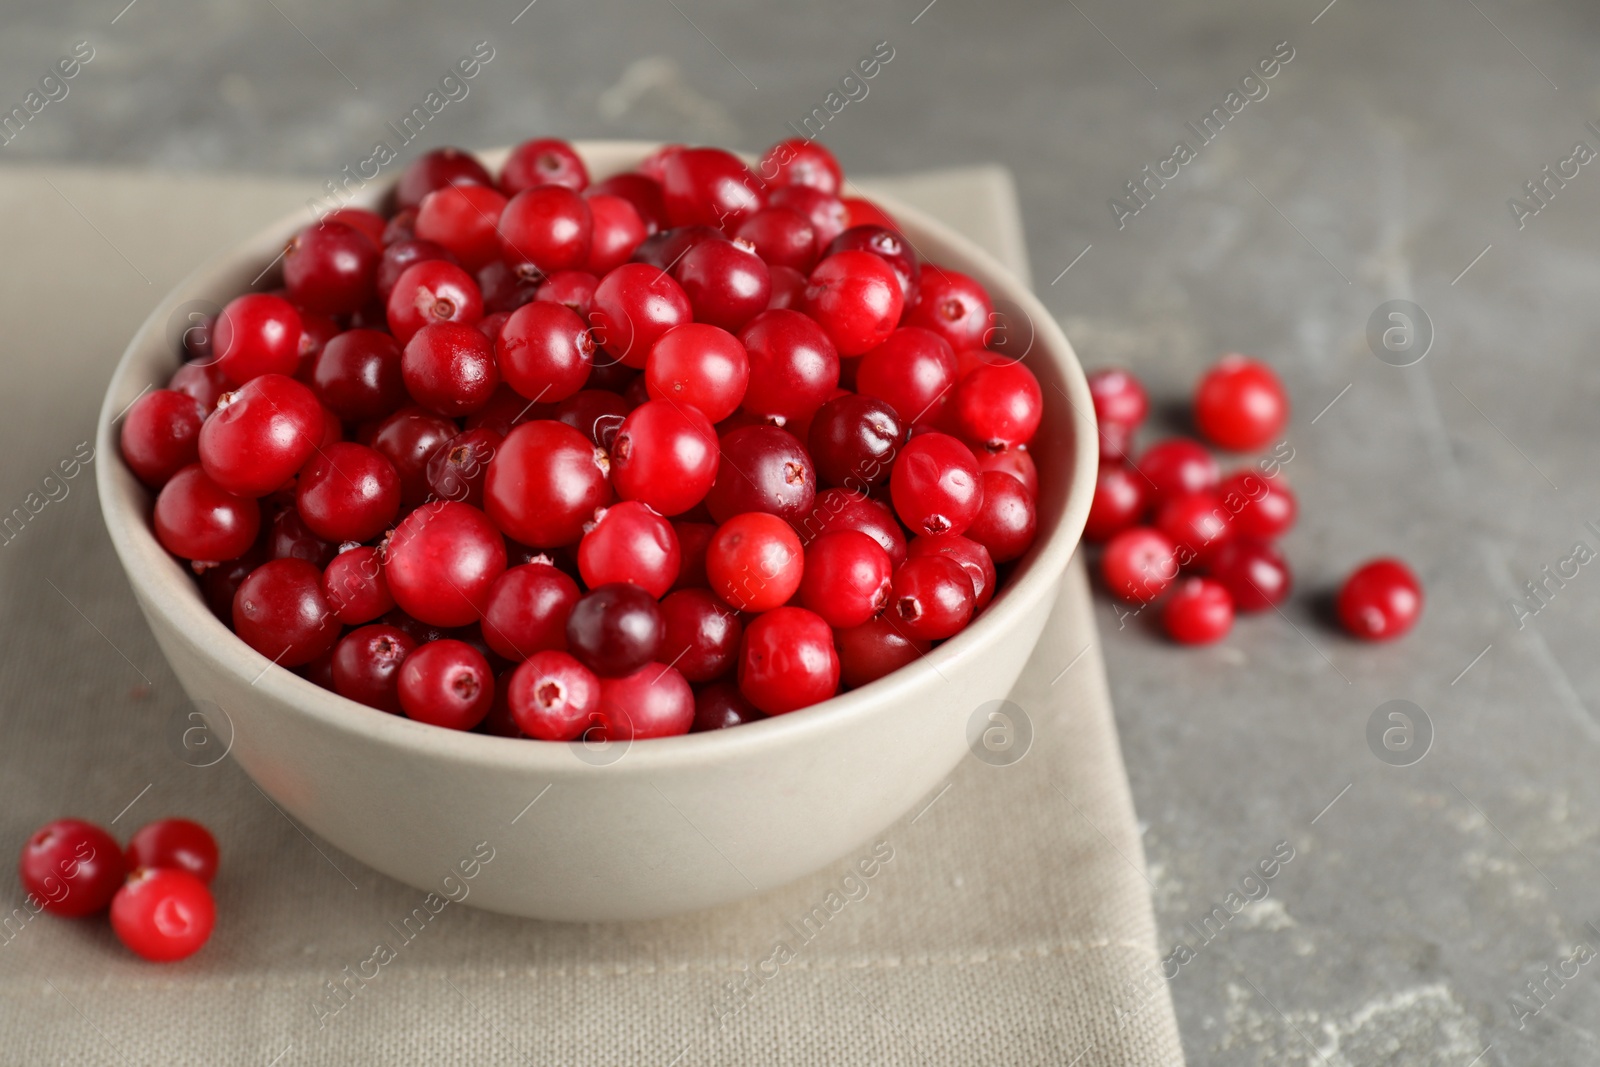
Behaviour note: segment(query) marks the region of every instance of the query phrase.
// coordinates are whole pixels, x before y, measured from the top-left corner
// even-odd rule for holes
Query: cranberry
[[[913,662],[930,651],[932,645],[927,641],[907,636],[889,617],[880,615],[857,627],[836,631],[834,636],[841,667],[841,676],[845,685],[853,689],[861,687]]]
[[[629,260],[636,249],[648,237],[649,229],[639,212],[628,199],[617,195],[589,195],[586,201],[592,216],[592,236],[585,269],[596,275],[602,275]]]
[[[1185,564],[1191,561],[1208,562],[1236,533],[1231,512],[1224,505],[1222,497],[1213,490],[1169,496],[1156,511],[1155,526],[1176,545],[1187,546],[1188,552],[1183,553]]]
[[[1289,400],[1282,384],[1275,372],[1265,363],[1235,353],[1224,357],[1207,372],[1197,388],[1194,403],[1195,422],[1201,433],[1218,446],[1233,451],[1252,451],[1266,446],[1282,433],[1289,420]]]
[[[336,315],[349,314],[365,306],[373,298],[379,250],[369,236],[348,225],[325,219],[320,223],[303,229],[291,242],[283,258],[283,275],[291,297],[296,304],[315,312]]]
[[[218,866],[218,848],[214,838],[201,824],[186,819],[168,818],[147,824],[133,835],[125,852],[127,869],[151,868],[184,870],[207,885],[213,880]]]
[[[428,498],[430,491],[428,476],[429,463],[435,452],[457,436],[458,428],[454,422],[417,407],[405,407],[392,414],[375,428],[369,445],[390,460],[401,480],[403,508],[412,509]]]
[[[817,323],[797,310],[767,310],[749,322],[738,338],[748,351],[750,368],[749,381],[743,402],[744,410],[757,417],[789,424],[807,422],[839,385],[840,361],[835,344]]]
[[[822,260],[809,276],[806,297],[806,310],[821,325],[842,356],[860,355],[881,344],[891,336],[900,320],[904,302],[896,274],[883,259],[870,253],[846,250]]]
[[[890,592],[889,614],[893,622],[912,638],[936,640],[952,636],[966,626],[974,613],[976,602],[974,583],[964,567],[955,559],[940,552],[926,555],[913,555],[895,571]]]
[[[800,541],[788,523],[776,515],[753,511],[735,515],[720,525],[707,547],[706,568],[711,590],[733,607],[746,611],[768,611],[785,603],[799,590],[804,566],[804,555]]]
[[[687,252],[672,270],[672,275],[678,280],[689,300],[695,320],[733,331],[738,330],[767,307],[772,292],[768,266],[747,246],[732,241],[708,241],[698,244]]]
[[[567,620],[568,650],[587,667],[602,676],[613,677],[629,674],[655,657],[663,642],[664,624],[656,599],[648,592],[632,583],[616,583],[599,587],[578,600]]]
[[[564,140],[543,138],[530,140],[517,145],[507,157],[499,176],[499,188],[509,197],[536,186],[548,184],[562,186],[580,193],[589,185],[589,174],[583,161],[574,148]]]
[[[735,234],[738,240],[748,242],[755,252],[769,267],[780,266],[808,272],[817,260],[817,242],[814,228],[804,216],[788,208],[770,207],[755,213],[741,223]]]
[[[214,334],[216,365],[232,383],[241,385],[256,377],[266,374],[293,375],[299,363],[299,348],[302,329],[301,316],[294,306],[281,297],[268,294],[246,294],[229,302],[220,314]]]
[[[208,607],[217,618],[227,625],[231,625],[233,596],[246,576],[268,558],[259,540],[237,558],[218,562],[208,561],[200,567],[199,578],[202,592]]]
[[[805,549],[803,574],[799,592],[802,604],[818,614],[833,628],[848,628],[862,624],[880,612],[888,602],[893,568],[888,553],[870,535],[854,530],[840,530],[817,538]]]
[[[890,489],[895,511],[908,528],[918,534],[963,533],[976,517],[982,502],[982,490],[975,459],[969,449],[956,438],[937,432],[930,432],[913,437],[900,452],[892,470]]]
[[[866,199],[845,197],[842,201],[845,208],[849,227],[866,225],[877,226],[892,230],[898,230],[898,224],[893,218],[876,205]]]
[[[801,525],[801,534],[810,539],[839,529],[855,529],[868,534],[881,544],[897,568],[907,557],[907,544],[901,527],[886,504],[846,488],[829,488],[817,495],[815,508]]]
[[[658,513],[643,503],[625,500],[602,510],[580,543],[578,553],[579,569],[585,584],[592,588],[615,582],[630,582],[639,585],[656,597],[664,595],[677,577],[680,559],[678,544],[670,523]]]
[[[148,393],[136,401],[127,412],[120,433],[121,452],[126,463],[139,479],[152,488],[159,488],[181,469],[197,461],[199,457],[199,435],[206,413],[190,395],[162,388]]]
[[[510,711],[518,729],[529,737],[547,741],[575,741],[599,718],[601,703],[601,683],[597,676],[571,655],[558,649],[535,652],[510,675],[507,695]]]
[[[400,480],[391,463],[375,450],[355,443],[339,442],[324,450],[309,462],[296,483],[296,506],[306,525],[318,536],[329,541],[368,541],[382,533],[396,517],[400,506]]]
[[[624,740],[671,736],[687,733],[693,721],[695,707],[692,689],[675,668],[650,661],[628,675],[600,678],[600,725],[606,738]]]
[[[485,335],[476,328],[451,322],[440,322],[424,326],[406,343],[402,356],[402,371],[407,390],[422,406],[447,417],[458,417],[481,408],[488,403],[500,381],[499,371],[494,358],[494,347]]]
[[[588,191],[590,196],[607,195],[629,200],[643,221],[650,235],[669,227],[660,183],[640,173],[625,173],[610,177],[590,187]]]
[[[629,367],[644,368],[652,346],[667,330],[692,320],[690,300],[678,282],[659,269],[642,263],[627,263],[608,273],[596,287],[589,321],[600,347]]]
[[[623,500],[638,501],[662,515],[676,515],[685,512],[703,500],[716,479],[719,467],[719,444],[713,423],[694,406],[667,400],[651,400],[634,409],[623,422],[611,448],[613,486]]]
[[[138,956],[153,962],[170,962],[188,957],[200,949],[209,937],[215,924],[215,903],[206,884],[187,871],[176,869],[143,869],[133,873],[112,899],[110,914],[112,927],[119,940]]]
[[[816,476],[809,457],[799,440],[785,430],[770,426],[749,426],[729,432],[721,440],[721,457],[715,481],[705,500],[712,517],[721,523],[745,512],[767,512],[789,521],[797,521],[811,511],[816,495]]]
[[[587,200],[571,189],[558,185],[540,185],[516,194],[505,206],[498,223],[500,255],[516,274],[526,278],[566,269],[582,269],[588,264],[595,220]]]
[[[376,619],[396,606],[383,576],[380,551],[372,546],[358,546],[339,553],[328,564],[323,573],[322,586],[324,597],[340,622],[349,625],[359,625]]]
[[[576,429],[593,443],[604,449],[610,449],[630,409],[624,398],[613,392],[601,389],[584,389],[558,404],[554,414],[556,420]]]
[[[768,310],[803,310],[807,280],[806,274],[796,269],[774,264],[770,269],[772,291],[769,299]]]
[[[1213,490],[1218,486],[1220,477],[1216,461],[1199,442],[1189,438],[1172,438],[1147,448],[1137,461],[1137,470],[1147,482],[1156,505],[1175,495]]]
[[[778,186],[772,190],[769,199],[770,206],[781,207],[797,212],[810,223],[816,235],[818,254],[842,233],[850,224],[847,208],[838,197],[809,186]]]
[[[1042,417],[1042,393],[1034,374],[1019,361],[1005,364],[981,366],[960,380],[955,390],[951,406],[955,424],[960,435],[975,446],[994,451],[1025,444],[1034,436]]]
[[[427,482],[432,495],[440,499],[457,501],[483,508],[483,488],[489,464],[503,441],[503,435],[494,429],[481,427],[463,432],[432,453],[426,468]]]
[[[905,310],[903,325],[924,327],[940,334],[957,350],[985,347],[994,312],[989,296],[978,282],[962,273],[929,265],[920,275],[916,298]]]
[[[415,206],[401,208],[388,220],[384,228],[382,242],[385,245],[416,239],[415,229],[416,211]]]
[[[574,544],[582,538],[584,523],[591,519],[595,509],[610,503],[612,492],[608,474],[609,460],[591,441],[568,425],[548,419],[526,423],[512,430],[489,465],[483,493],[488,514],[502,531],[520,543],[542,548]]]
[[[939,335],[923,328],[909,327],[895,330],[886,341],[863,355],[857,370],[856,388],[861,394],[881,398],[896,411],[904,425],[937,423],[948,404],[956,383],[957,360],[949,344]]]
[[[824,404],[811,423],[809,443],[821,484],[863,491],[887,483],[895,457],[905,438],[903,425],[892,407],[884,400],[852,393],[837,397]]]
[[[792,138],[773,145],[762,158],[757,171],[771,184],[779,186],[807,186],[831,195],[837,195],[843,185],[843,172],[836,158],[825,146],[809,138]]]
[[[1084,539],[1096,543],[1106,541],[1118,533],[1140,522],[1148,507],[1149,484],[1134,468],[1123,465],[1102,463],[1099,470],[1090,511],[1085,525]]]
[[[1222,547],[1208,565],[1210,574],[1227,588],[1233,598],[1236,610],[1246,613],[1264,610],[1276,605],[1286,598],[1291,588],[1292,578],[1287,562],[1272,546],[1249,538],[1235,537]]]
[[[1004,563],[1020,557],[1031,545],[1035,536],[1037,520],[1033,499],[1018,480],[1000,472],[988,471],[980,474],[983,497],[979,512],[965,533],[967,537],[986,548],[995,562]]]
[[[668,218],[674,226],[698,224],[731,229],[746,217],[764,206],[760,183],[737,157],[728,152],[713,148],[686,148],[673,153],[663,161],[661,171],[663,199]]]
[[[384,575],[391,593],[401,609],[423,622],[449,627],[466,625],[480,618],[491,586],[506,568],[506,549],[500,533],[480,509],[451,500],[424,504],[406,516],[389,537],[384,551]]]
[[[695,694],[695,714],[690,732],[702,732],[727,728],[766,718],[740,692],[736,682],[724,681],[705,686]]]
[[[466,270],[475,272],[500,257],[500,242],[496,233],[496,224],[507,205],[507,199],[492,187],[477,185],[452,185],[430,192],[418,207],[415,232],[419,239],[432,241],[448,249]]]
[[[901,287],[902,294],[908,306],[915,300],[920,272],[920,265],[914,252],[905,238],[891,227],[880,225],[853,225],[833,239],[824,252],[825,256],[848,250],[863,251],[878,255],[893,269]]]
[[[121,885],[127,870],[123,853],[111,835],[97,825],[81,820],[68,818],[55,820],[36,830],[25,843],[20,856],[19,871],[23,888],[47,911],[62,917],[81,917],[103,910]]]
[[[1130,603],[1141,604],[1154,600],[1175,580],[1179,568],[1178,549],[1166,535],[1151,527],[1137,526],[1119,532],[1107,545],[1101,563],[1102,575],[1112,595]]]
[[[508,569],[493,584],[485,604],[481,628],[485,642],[497,654],[513,662],[546,650],[565,650],[567,646],[566,628],[568,618],[580,597],[579,588],[575,580],[541,557],[532,562]]]
[[[683,589],[666,596],[659,604],[665,631],[660,654],[690,682],[707,682],[727,674],[734,667],[743,629],[736,614],[705,589]]]
[[[487,314],[477,325],[492,340],[497,339],[499,326],[505,320],[494,318],[495,313],[507,314],[536,299],[545,278],[536,271],[518,271],[499,258],[476,271],[476,279]]]
[[[1217,492],[1232,513],[1240,534],[1265,541],[1272,541],[1283,535],[1293,526],[1297,513],[1297,500],[1291,489],[1279,479],[1263,477],[1248,469],[1231,475],[1221,482]]]
[[[399,674],[402,664],[418,646],[418,642],[402,630],[388,625],[374,624],[361,627],[344,636],[334,648],[331,665],[333,690],[340,695],[372,708],[392,714],[400,714],[402,710],[399,694]]]
[[[1211,578],[1189,576],[1181,581],[1163,607],[1161,619],[1165,631],[1174,641],[1184,644],[1208,644],[1221,640],[1231,629],[1234,616],[1234,599],[1223,584]]]
[[[378,330],[354,329],[337,335],[328,342],[316,358],[309,383],[318,400],[341,419],[354,422],[382,418],[399,408],[406,400],[400,347],[391,336]]]
[[[488,662],[481,652],[464,641],[445,639],[424,644],[405,658],[398,675],[398,696],[401,707],[410,719],[450,729],[470,730],[477,726],[487,714],[494,698],[494,678]]]
[[[313,532],[295,507],[287,507],[273,517],[265,540],[267,549],[266,559],[296,558],[304,560],[321,569],[329,563],[336,553],[336,546]]]
[[[834,647],[832,631],[821,617],[803,608],[778,607],[758,617],[747,628],[741,649],[738,670],[739,691],[757,708],[768,715],[782,714],[826,700],[837,691],[841,665]]]
[[[252,546],[260,529],[260,508],[254,499],[229,493],[209,477],[199,464],[193,464],[176,473],[160,491],[154,509],[154,526],[158,541],[175,556],[200,562],[216,562],[240,556]]]
[[[706,241],[727,241],[727,236],[713,226],[689,225],[662,231],[646,239],[636,250],[632,258],[634,262],[649,265],[670,273],[688,252]]]
[[[366,236],[376,249],[384,245],[384,234],[388,221],[379,213],[365,209],[352,207],[343,207],[327,213],[320,218],[323,223],[340,223],[351,227]]]
[[[710,422],[717,423],[731,415],[743,401],[750,375],[750,362],[744,345],[730,333],[718,327],[701,323],[687,323],[668,330],[653,345],[646,362],[644,379],[651,398],[690,405],[699,409]]]
[[[503,671],[497,675],[495,686],[495,696],[489,712],[480,725],[479,730],[490,736],[524,740],[527,736],[518,726],[514,718],[508,695],[508,691],[514,677],[515,670]]]
[[[395,338],[404,345],[422,327],[431,323],[452,322],[468,326],[475,325],[483,315],[482,294],[472,276],[460,267],[442,260],[424,260],[407,267],[396,281],[386,303],[386,321]]]
[[[233,622],[235,633],[253,649],[284,667],[294,667],[308,663],[332,649],[341,629],[321,589],[321,570],[305,560],[290,558],[267,561],[250,574],[239,587],[234,599]]]
[[[1342,626],[1353,636],[1372,641],[1396,639],[1410,630],[1420,616],[1423,604],[1422,588],[1417,578],[1405,564],[1397,559],[1385,558],[1367,562],[1353,572],[1345,581],[1336,599],[1336,612]]]
[[[1036,466],[1030,454],[1025,447],[1020,446],[996,453],[985,452],[976,456],[980,471],[998,471],[1017,479],[1024,487],[1030,497],[1037,500],[1038,490],[1038,478]]]
[[[600,280],[595,274],[577,270],[553,272],[537,287],[535,300],[564,305],[577,314],[584,322],[588,322],[593,303],[594,294]]]
[[[582,319],[572,310],[558,303],[536,300],[515,310],[502,329],[494,348],[499,367],[509,385],[524,398],[552,403],[566,399],[583,387],[593,362],[594,342]]]
[[[494,184],[489,173],[476,158],[461,150],[447,147],[430,151],[411,163],[401,174],[395,189],[396,204],[402,209],[417,207],[430,192],[449,185],[466,184],[490,186]]]
[[[167,385],[170,389],[192,397],[207,415],[214,410],[220,397],[232,388],[232,384],[217,365],[205,363],[188,363],[176,370]]]
[[[1101,425],[1114,424],[1131,431],[1138,428],[1145,419],[1149,405],[1147,394],[1141,383],[1131,372],[1118,368],[1107,368],[1088,374],[1088,383],[1097,420]]]

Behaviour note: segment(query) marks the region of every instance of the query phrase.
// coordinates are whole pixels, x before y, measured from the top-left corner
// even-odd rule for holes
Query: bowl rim
[[[964,630],[919,659],[867,685],[802,709],[731,729],[622,742],[626,757],[602,762],[575,758],[571,750],[584,742],[530,743],[469,731],[446,730],[367,707],[322,688],[288,669],[271,670],[272,661],[248,646],[211,613],[196,588],[156,539],[139,492],[148,493],[121,461],[117,422],[131,401],[118,404],[141,351],[154,342],[166,319],[214,276],[235,264],[263,262],[306,222],[302,209],[283,215],[249,237],[207,258],[159,300],[119,357],[97,419],[97,448],[115,461],[95,465],[102,515],[128,580],[145,609],[158,614],[221,674],[233,675],[272,698],[334,730],[431,759],[556,776],[686,769],[836,731],[884,706],[914,695],[928,671],[941,674],[998,642],[1043,597],[1053,591],[1079,543],[1093,495],[1098,459],[1097,433],[1086,375],[1063,331],[1030,288],[976,243],[939,220],[890,196],[873,194],[872,198],[907,229],[933,235],[962,261],[951,268],[986,276],[986,285],[1020,309],[1035,331],[1033,340],[1061,374],[1071,415],[1072,460],[1058,523],[1046,541],[1031,548],[1009,586]],[[588,140],[571,142],[588,164],[596,156],[633,161],[594,169],[606,174],[628,168],[661,146],[655,141]],[[376,208],[394,184],[373,181],[342,206]],[[493,170],[510,149],[499,148],[472,153]]]

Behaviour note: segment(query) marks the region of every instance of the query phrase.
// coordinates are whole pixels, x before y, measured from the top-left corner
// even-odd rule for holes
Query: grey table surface
[[[1600,9],[1582,2],[1321,0],[1039,4],[953,0],[771,5],[695,0],[441,4],[108,0],[0,10],[0,101],[8,111],[81,40],[94,57],[0,152],[0,162],[59,161],[327,178],[357,161],[480,40],[495,57],[410,147],[501,144],[533,134],[707,140],[759,150],[846,89],[855,96],[821,132],[849,169],[879,173],[997,160],[1017,175],[1039,290],[1089,365],[1130,364],[1153,389],[1157,433],[1182,431],[1189,386],[1217,353],[1237,348],[1271,360],[1296,399],[1288,474],[1302,501],[1302,522],[1287,541],[1298,590],[1281,612],[1248,617],[1221,647],[1180,651],[1102,602],[1102,633],[1165,944],[1194,950],[1170,984],[1192,1064],[1588,1064],[1600,1060],[1596,874],[1600,872],[1600,658],[1594,655],[1600,584],[1584,564],[1600,536],[1600,476],[1591,442],[1600,366],[1588,352],[1600,318],[1596,168],[1580,162],[1600,149]],[[1358,646],[1328,625],[1327,596],[1350,566],[1379,553],[1406,557],[1426,582],[1429,609],[1417,633],[1391,646]],[[1433,330],[1426,358],[1401,368],[1375,358],[1367,327],[1379,305],[1399,298],[1423,307]],[[1409,767],[1382,762],[1366,739],[1370,718],[1393,698],[1421,707],[1432,746]],[[1282,841],[1296,852],[1270,891],[1207,942],[1195,928]],[[1205,143],[1192,131],[1272,52],[1291,56],[1269,80],[1246,82],[1228,122]],[[1132,212],[1124,184],[1161,166],[1181,139],[1197,152]],[[894,56],[866,86],[840,83],[881,41]]]

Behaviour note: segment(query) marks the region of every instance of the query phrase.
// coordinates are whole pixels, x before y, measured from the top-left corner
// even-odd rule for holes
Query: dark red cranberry
[[[709,584],[706,569],[706,556],[709,544],[716,531],[716,525],[709,523],[685,521],[673,521],[673,528],[679,542],[681,563],[678,577],[674,583],[673,589],[698,588],[707,588]]]
[[[1031,455],[1023,445],[996,453],[984,453],[976,456],[980,471],[997,471],[1017,479],[1024,487],[1030,497],[1037,500],[1038,490],[1038,478],[1037,469]]]
[[[167,385],[169,389],[193,397],[207,415],[212,412],[221,396],[234,387],[217,365],[191,362],[175,370]]]
[[[182,468],[198,461],[200,429],[207,413],[190,395],[167,389],[146,393],[131,406],[124,418],[120,433],[121,453],[129,468],[148,486],[158,489]]]
[[[411,636],[392,626],[376,624],[359,627],[343,637],[334,648],[331,667],[334,692],[378,710],[394,714],[401,713],[398,689],[399,672],[403,662],[419,646]]]
[[[686,148],[672,154],[663,161],[661,172],[663,199],[669,220],[675,226],[700,224],[731,231],[746,217],[764,206],[762,185],[743,163],[731,153],[715,148]]]
[[[659,603],[665,630],[659,656],[678,670],[686,680],[696,683],[711,681],[730,672],[734,667],[743,630],[736,613],[705,589],[683,589],[667,596]]]
[[[623,397],[607,390],[592,388],[579,391],[557,405],[554,415],[556,420],[576,429],[596,445],[609,450],[630,409]]]
[[[836,631],[834,636],[841,667],[841,678],[848,688],[859,688],[913,662],[931,650],[931,642],[911,637],[885,615],[880,615],[857,627]]]
[[[628,200],[634,207],[646,225],[648,233],[653,234],[668,227],[668,223],[663,196],[658,182],[640,173],[625,173],[610,177],[590,187],[588,195],[612,195]]]
[[[612,500],[608,457],[580,432],[565,424],[551,420],[540,420],[517,426],[506,438],[490,465],[484,488],[486,510],[496,526],[517,541],[540,549],[578,543],[583,534],[584,524],[592,519],[595,511]]]
[[[656,599],[644,589],[630,583],[618,583],[599,587],[578,600],[567,617],[567,649],[583,664],[603,677],[617,677],[629,674],[656,657],[664,637],[664,623]]]
[[[379,251],[369,236],[348,225],[325,219],[319,223],[302,230],[291,242],[283,258],[283,273],[286,286],[294,303],[316,312],[333,315],[349,314],[368,304],[374,296]]]
[[[747,426],[724,435],[721,440],[721,458],[715,481],[705,499],[712,517],[720,523],[744,512],[769,512],[789,521],[798,521],[812,510],[816,494],[816,476],[809,456],[800,441],[783,429],[771,426]]]
[[[127,868],[132,871],[142,868],[173,869],[185,871],[207,885],[214,879],[219,861],[219,851],[214,836],[199,823],[181,818],[166,818],[145,825],[131,837],[125,852]]]
[[[975,611],[975,592],[972,580],[963,566],[950,556],[937,554],[913,556],[895,571],[887,614],[908,636],[925,640],[936,640],[952,636],[966,626]]]
[[[892,562],[897,568],[907,557],[907,546],[903,530],[887,504],[846,488],[830,488],[818,493],[813,511],[797,526],[803,538],[812,539],[832,531],[842,529],[857,529],[872,536],[889,554]]]
[[[974,613],[983,610],[993,600],[997,585],[997,574],[993,558],[985,546],[967,536],[952,534],[921,536],[913,538],[908,547],[909,558],[933,555],[945,556],[960,565],[973,585]]]
[[[123,883],[127,870],[124,853],[110,834],[98,826],[81,819],[57,819],[37,829],[24,844],[19,861],[19,872],[23,889],[46,911],[61,917],[81,917],[104,910]]]
[[[204,567],[199,576],[202,593],[210,610],[223,623],[231,626],[233,597],[246,576],[269,557],[258,541],[238,557]]]
[[[834,398],[823,405],[811,423],[809,442],[820,484],[863,491],[886,484],[896,455],[906,436],[901,422],[889,403],[874,397],[851,393]]]
[[[1286,561],[1273,546],[1249,538],[1235,537],[1221,548],[1209,564],[1210,574],[1228,589],[1239,612],[1247,613],[1261,611],[1275,606],[1288,596],[1292,583],[1292,576]]]
[[[377,330],[355,329],[337,335],[326,344],[316,359],[309,383],[319,401],[341,419],[356,422],[381,418],[395,411],[406,399],[400,347],[391,335]]]
[[[769,205],[794,210],[810,223],[816,235],[818,255],[850,225],[847,208],[838,197],[809,186],[780,186],[773,189],[768,200]]]
[[[768,305],[768,310],[788,310],[803,311],[807,281],[807,274],[796,269],[778,265],[770,268],[772,290]]]
[[[402,354],[402,373],[408,392],[424,407],[446,417],[455,418],[479,409],[488,403],[500,381],[494,346],[484,334],[474,327],[451,322],[440,322],[425,326],[414,334],[406,344]]]
[[[576,581],[543,558],[510,568],[501,575],[490,589],[481,624],[484,640],[495,653],[513,661],[521,660],[543,650],[564,650],[567,646],[566,627],[568,618],[580,595]]]
[[[841,664],[834,648],[832,631],[821,617],[803,608],[779,607],[756,618],[745,631],[738,667],[738,680],[741,693],[757,708],[768,715],[782,714],[826,700],[837,691]]]
[[[387,529],[399,512],[401,493],[400,480],[392,465],[380,452],[359,444],[339,442],[323,450],[308,463],[297,481],[296,506],[307,526],[322,539],[335,542],[371,540]]]
[[[1224,504],[1234,515],[1234,522],[1240,534],[1266,541],[1276,540],[1293,527],[1297,514],[1297,501],[1293,492],[1282,479],[1263,476],[1248,470],[1235,473],[1222,481],[1217,491]]]
[[[274,516],[265,539],[267,559],[295,558],[304,560],[321,569],[331,561],[337,550],[335,544],[321,538],[311,530],[298,510],[289,506]]]
[[[589,175],[583,160],[569,143],[560,139],[541,138],[524,142],[513,148],[501,169],[498,185],[502,192],[509,197],[536,186],[547,184],[562,186],[577,192],[583,192],[589,185]]]
[[[459,434],[455,422],[415,406],[403,408],[384,419],[376,428],[370,440],[370,446],[390,460],[401,480],[403,508],[414,508],[429,497],[428,466],[433,454]]]
[[[432,453],[426,468],[428,486],[432,495],[438,499],[459,501],[479,508],[483,507],[483,487],[489,465],[503,440],[503,435],[493,429],[481,427],[460,434]]]
[[[599,281],[597,276],[584,271],[571,270],[553,272],[537,288],[535,299],[563,305],[573,311],[587,324],[592,309],[594,293]]]
[[[401,174],[395,189],[396,204],[401,208],[416,208],[428,194],[439,188],[454,184],[471,184],[489,186],[494,184],[491,175],[475,157],[457,148],[440,148],[424,154],[407,166]]]
[[[545,278],[536,272],[521,273],[499,258],[483,267],[475,274],[487,315],[477,325],[492,339],[498,337],[493,323],[492,312],[509,313],[536,299]]]
[[[727,728],[766,718],[763,714],[740,693],[736,682],[724,681],[706,685],[695,694],[695,714],[691,732],[701,732]]]
[[[686,254],[700,244],[709,241],[727,241],[727,236],[711,226],[692,225],[663,230],[648,238],[638,246],[632,258],[634,262],[652,266],[669,273],[674,269]]]
[[[739,339],[748,352],[750,374],[742,408],[755,417],[797,425],[808,422],[838,385],[840,364],[838,349],[825,331],[802,312],[793,310],[768,310],[757,316],[740,332]]]
[[[324,214],[320,220],[326,223],[339,223],[352,227],[366,236],[377,249],[384,245],[384,233],[387,227],[387,221],[384,216],[374,211],[355,207],[342,207]]]
[[[981,472],[983,500],[977,516],[966,532],[967,537],[986,548],[996,563],[1005,563],[1020,557],[1034,541],[1037,522],[1033,498],[1018,480],[1002,472]]]
[[[322,587],[325,598],[339,620],[346,625],[359,625],[376,619],[393,609],[395,605],[383,576],[381,556],[377,548],[369,546],[358,546],[341,552],[328,563],[322,577]]]
[[[464,626],[480,618],[490,588],[506,567],[506,551],[502,536],[481,510],[455,501],[437,501],[420,506],[403,519],[391,534],[384,549],[384,575],[390,591],[400,608],[423,622],[446,627]]]
[[[341,629],[321,589],[321,570],[304,560],[291,558],[266,561],[246,578],[234,596],[233,627],[238,636],[258,652],[282,666],[293,667],[308,663],[332,649]]]
[[[748,246],[729,241],[702,241],[686,253],[672,270],[673,277],[680,283],[689,299],[695,320],[736,332],[767,307],[771,290],[770,273],[766,264]]]
[[[804,216],[788,208],[773,207],[761,210],[743,221],[735,232],[737,239],[748,242],[760,258],[770,266],[782,266],[808,273],[817,260],[817,242],[814,228]]]

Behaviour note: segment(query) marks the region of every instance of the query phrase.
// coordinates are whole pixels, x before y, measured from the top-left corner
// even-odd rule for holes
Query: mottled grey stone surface
[[[1520,229],[1506,201],[1583,141],[1600,151],[1599,10],[1583,2],[1326,0],[1035,4],[957,0],[758,6],[711,0],[435,4],[216,3],[112,0],[8,7],[0,16],[0,100],[8,109],[80,39],[94,47],[94,59],[0,154],[0,161],[56,160],[324,177],[357,160],[480,39],[496,50],[466,98],[446,106],[418,144],[496,145],[533,133],[713,140],[759,149],[808,113],[882,40],[895,57],[822,134],[850,169],[880,173],[986,160],[1010,165],[1020,185],[1036,280],[1089,366],[1124,362],[1142,373],[1158,400],[1160,431],[1182,429],[1183,399],[1199,371],[1222,350],[1256,352],[1282,369],[1297,403],[1289,470],[1304,516],[1287,543],[1299,590],[1282,612],[1248,618],[1221,648],[1181,652],[1105,607],[1103,634],[1164,937],[1174,943],[1281,841],[1296,850],[1262,902],[1250,905],[1182,968],[1171,987],[1193,1064],[1588,1064],[1600,1060],[1600,970],[1588,964],[1517,1018],[1507,1001],[1587,944],[1597,949],[1600,793],[1592,767],[1600,750],[1600,565],[1582,566],[1537,615],[1520,619],[1507,600],[1580,541],[1600,550],[1600,472],[1594,462],[1600,165],[1581,166]],[[1428,586],[1428,613],[1415,635],[1389,647],[1360,647],[1328,627],[1326,595],[1352,564],[1388,552],[1410,559]],[[1161,161],[1258,61],[1286,40],[1294,58],[1119,231],[1108,202],[1143,166]],[[1437,336],[1421,363],[1395,369],[1368,351],[1366,322],[1379,303],[1399,297],[1425,307]],[[1378,761],[1364,738],[1374,708],[1397,697],[1425,708],[1436,737],[1422,762],[1401,769]]]

